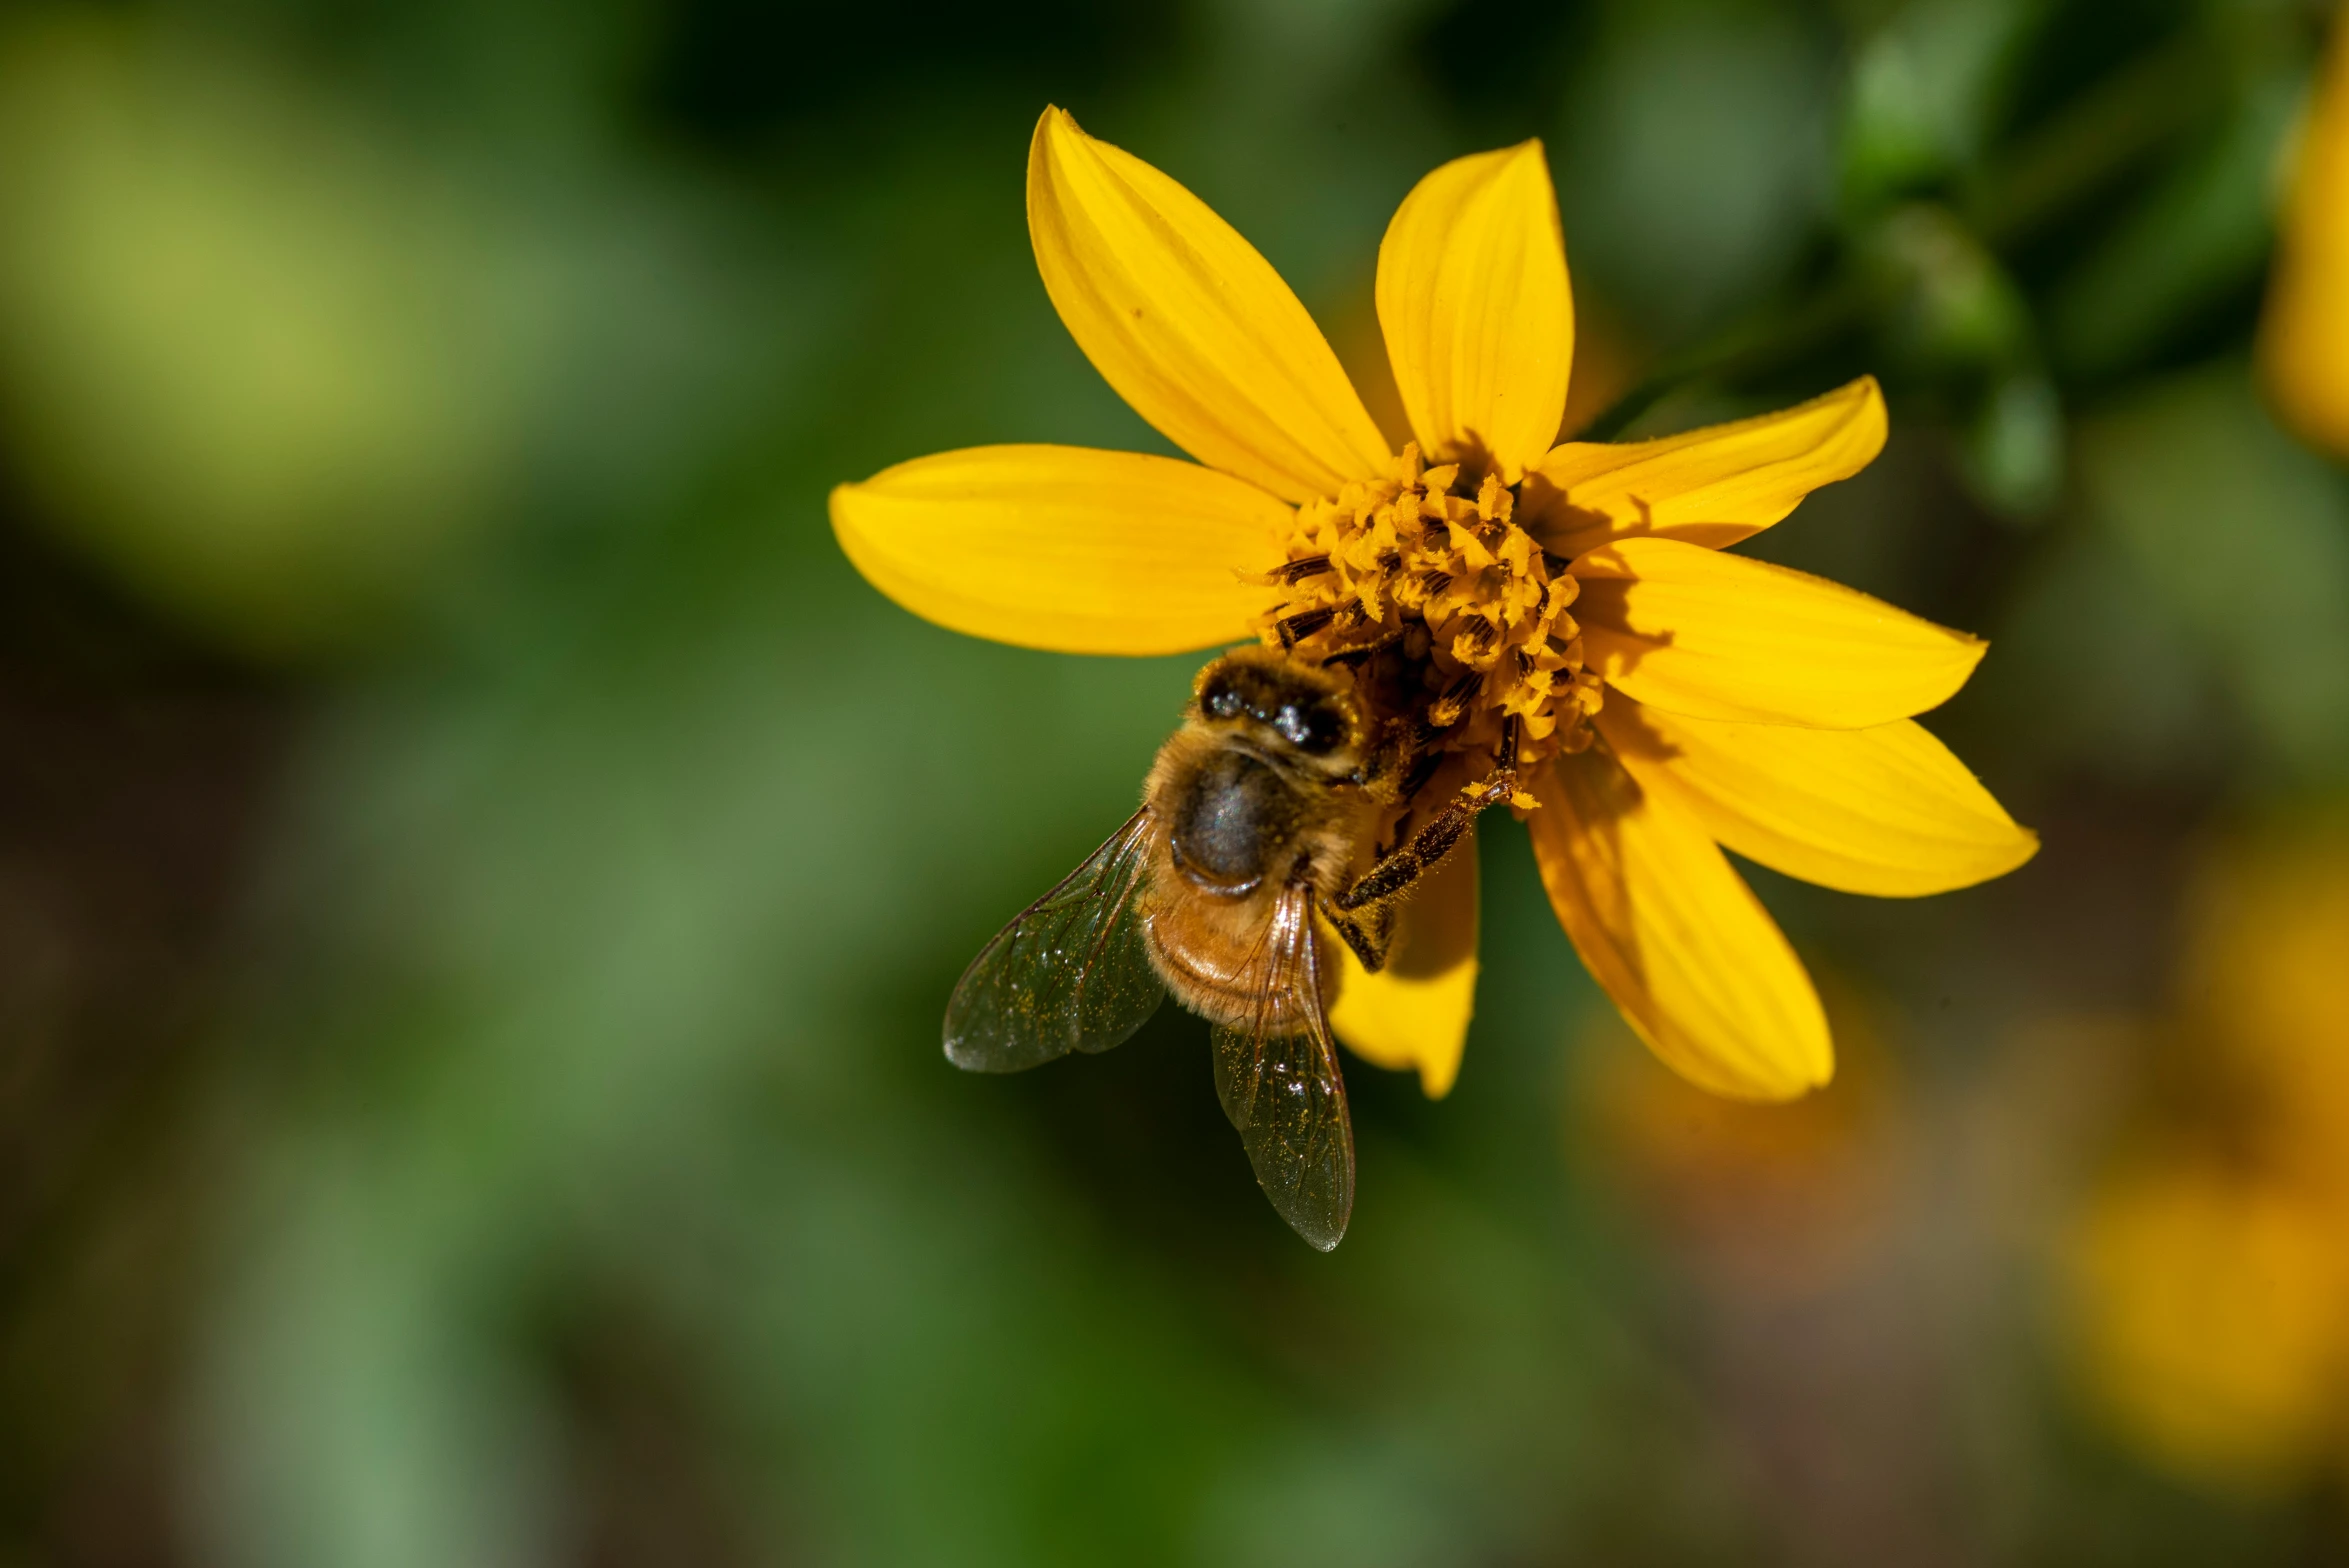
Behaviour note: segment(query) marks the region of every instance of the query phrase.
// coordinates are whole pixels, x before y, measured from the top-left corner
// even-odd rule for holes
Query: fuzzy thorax
[[[1384,718],[1415,721],[1428,748],[1475,757],[1496,753],[1507,717],[1518,718],[1521,767],[1588,746],[1603,687],[1585,669],[1579,628],[1570,611],[1579,583],[1513,519],[1516,496],[1494,476],[1466,478],[1459,463],[1427,467],[1414,443],[1398,456],[1386,479],[1348,484],[1337,496],[1301,505],[1284,546],[1287,565],[1269,575],[1278,597],[1260,623],[1265,642],[1293,649],[1306,659],[1354,664],[1365,704]],[[1372,668],[1400,672],[1400,679],[1371,679]]]

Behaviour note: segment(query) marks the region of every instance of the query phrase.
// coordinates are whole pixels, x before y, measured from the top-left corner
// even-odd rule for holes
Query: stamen
[[[1471,672],[1458,677],[1428,708],[1428,722],[1441,729],[1447,729],[1457,724],[1464,715],[1467,700],[1481,683],[1482,676]]]
[[[1405,777],[1398,797],[1408,803],[1426,786],[1443,762],[1444,754],[1438,751],[1424,750],[1416,757]]]
[[[1276,624],[1283,649],[1293,649],[1297,642],[1328,626],[1336,617],[1336,609],[1324,606],[1303,611],[1280,619]]]
[[[1395,646],[1402,640],[1402,633],[1396,632],[1370,643],[1346,649],[1327,655],[1320,661],[1323,666],[1357,667],[1379,653]]]

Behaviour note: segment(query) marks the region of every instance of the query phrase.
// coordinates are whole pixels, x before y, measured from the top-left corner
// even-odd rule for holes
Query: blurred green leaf
[[[1964,471],[1975,490],[2001,517],[2020,520],[2042,518],[2060,495],[2064,475],[2065,425],[2059,396],[2048,377],[2026,372],[2007,376],[1994,383],[1964,435]]]
[[[2349,761],[2349,498],[2339,476],[2276,429],[2258,404],[2242,366],[2228,365],[2156,386],[2083,424],[2080,441],[2081,482],[2089,515],[2129,558],[2206,657],[2211,658],[2269,756],[2295,774],[2337,777]]]
[[[52,498],[53,514],[139,586],[239,645],[269,651],[361,640],[463,536],[486,521],[553,363],[559,319],[547,263],[499,212],[390,143],[361,117],[277,78],[255,62],[130,25],[17,20],[0,51],[0,372],[16,427],[15,455]]]
[[[1890,346],[1926,376],[1993,374],[2026,364],[2035,355],[2035,327],[2027,301],[2001,262],[1952,211],[1938,206],[1915,203],[1888,217],[1877,236],[1881,264],[1892,270],[1902,285]]]
[[[1866,208],[1973,169],[1990,137],[2020,43],[2039,18],[2037,9],[2021,0],[1912,0],[1872,33],[1854,60],[1842,138],[1843,178],[1847,201]]]
[[[2069,371],[2089,377],[2105,376],[2162,352],[2205,319],[2212,304],[2257,278],[2272,233],[2273,181],[2299,101],[2301,83],[2288,75],[2253,82],[2210,144],[2168,171],[2152,193],[2059,286],[2049,308],[2055,352]]]
[[[769,349],[772,304],[748,310],[738,280],[691,253],[688,223],[611,185],[586,202],[534,188],[522,204],[488,172],[292,77],[252,51],[157,24],[19,17],[0,34],[0,391],[10,415],[10,456],[44,494],[46,516],[140,591],[234,649],[269,658],[354,650],[392,632],[489,531],[532,506],[593,494],[592,513],[673,463],[677,446],[701,444],[711,391]]]
[[[1659,334],[1670,338],[1718,321],[1728,310],[1752,302],[1789,265],[1827,205],[1831,156],[1826,112],[1831,68],[1817,37],[1786,9],[1721,0],[1705,5],[1627,5],[1612,9],[1598,47],[1579,61],[1567,89],[1556,165],[1570,253],[1578,270]]]

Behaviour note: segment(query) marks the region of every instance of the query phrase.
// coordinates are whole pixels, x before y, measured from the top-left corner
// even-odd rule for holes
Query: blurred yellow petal
[[[904,608],[945,627],[1003,642],[1067,652],[1143,655],[1185,650],[1249,638],[1267,590],[1242,581],[1242,571],[1263,571],[1279,558],[1274,534],[1288,524],[1292,509],[1250,484],[1194,464],[1164,457],[1042,445],[1009,445],[952,451],[904,463],[831,493],[831,516],[840,545],[865,578]]]
[[[1378,974],[1367,973],[1343,942],[1334,938],[1323,945],[1337,960],[1340,983],[1328,1017],[1335,1033],[1354,1053],[1385,1069],[1415,1069],[1429,1098],[1443,1098],[1456,1079],[1473,1007],[1477,971],[1478,873],[1474,829],[1401,908],[1386,965]]]
[[[1854,729],[1884,724],[1937,706],[1961,688],[1987,646],[1978,639],[1932,624],[1864,594],[1803,573],[1669,539],[1632,537],[1576,557],[1571,569],[1582,585],[1573,612],[1582,625],[1589,668],[1637,700],[1688,717]]]
[[[1833,392],[1781,412],[1637,443],[1574,442],[1557,447],[1535,464],[1524,493],[1526,524],[1552,552],[1571,557],[1619,538],[1652,534],[1717,549],[1735,543],[1785,518],[1811,490],[1851,477],[1875,459],[1885,442],[1888,416],[1875,378],[1863,377]]]
[[[1452,160],[1422,179],[1399,207],[1381,244],[1375,302],[1402,400],[1422,450],[1435,462],[1489,452],[1505,483],[1514,483],[1556,438],[1566,399],[1575,333],[1563,239],[1551,179],[1538,139],[1514,147]]]
[[[2338,22],[2310,104],[2259,336],[2260,365],[2270,396],[2285,422],[2312,442],[2349,459],[2349,20]]]
[[[1602,747],[1559,757],[1535,785],[1540,807],[1527,819],[1540,873],[1558,917],[1590,972],[1664,1063],[1702,1087],[1741,1099],[1790,1099],[1829,1081],[1834,1066],[1826,1019],[1808,975],[1774,922],[1696,819],[1640,787]]]
[[[1920,896],[1970,886],[2011,871],[2037,852],[2037,836],[2018,826],[1946,746],[1911,720],[1852,731],[1722,722],[1675,716],[1616,696],[1597,715],[1597,724],[1620,760],[1645,790],[1675,800],[1727,848],[1790,876],[1849,892],[1890,897]]]
[[[1185,188],[1141,159],[1084,134],[1065,111],[1054,108],[1040,118],[1031,146],[1027,196],[1030,232],[1043,282],[1064,323],[1096,368],[1134,409],[1176,444],[1203,461],[1293,502],[1336,493],[1346,481],[1378,477],[1391,454],[1318,327],[1278,274],[1241,236]]]

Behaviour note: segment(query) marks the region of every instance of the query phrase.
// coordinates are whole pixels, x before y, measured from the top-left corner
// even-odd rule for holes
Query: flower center
[[[1327,665],[1353,668],[1359,696],[1375,719],[1416,724],[1422,754],[1497,755],[1508,719],[1516,719],[1519,768],[1588,746],[1603,687],[1585,670],[1579,626],[1568,612],[1580,585],[1513,520],[1516,494],[1491,475],[1466,479],[1457,463],[1428,468],[1414,443],[1405,447],[1385,479],[1349,484],[1335,497],[1301,505],[1285,544],[1286,563],[1266,579],[1280,594],[1259,624],[1264,639]]]

